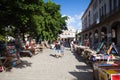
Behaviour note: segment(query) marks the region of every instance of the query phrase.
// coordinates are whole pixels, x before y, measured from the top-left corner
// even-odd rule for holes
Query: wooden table
[[[83,57],[87,59],[89,59],[91,55],[95,55],[96,53],[96,52],[88,48],[84,50],[84,52]]]
[[[78,54],[82,55],[82,52],[89,47],[83,46],[76,46],[77,50],[76,48]]]

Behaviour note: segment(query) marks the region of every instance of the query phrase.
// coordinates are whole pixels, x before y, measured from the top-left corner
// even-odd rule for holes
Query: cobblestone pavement
[[[70,52],[70,50],[68,49],[65,50],[65,55],[61,58],[56,58],[53,56],[56,52],[54,50],[46,49],[42,52],[44,53],[40,53],[30,58],[28,57],[21,58],[22,62],[22,64],[21,64],[16,67],[12,68],[12,70],[10,71],[5,72],[5,71],[0,73],[0,80],[93,80],[92,70],[91,67],[90,67],[84,63],[82,59],[77,57],[77,56]]]

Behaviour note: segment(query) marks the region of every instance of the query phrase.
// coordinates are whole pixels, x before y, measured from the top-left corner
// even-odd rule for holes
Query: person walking
[[[70,43],[70,49],[72,53],[74,49],[74,42],[73,39]]]
[[[57,52],[58,53],[54,56],[58,57],[56,58],[61,57],[60,47],[60,43],[59,45],[57,41],[55,45],[55,49]]]
[[[62,42],[60,47],[61,53],[62,57],[64,54],[65,47],[64,46]]]

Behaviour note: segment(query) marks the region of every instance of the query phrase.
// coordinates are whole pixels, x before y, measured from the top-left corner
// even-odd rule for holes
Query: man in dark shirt
[[[58,44],[58,41],[55,45],[55,48],[57,52],[56,57],[61,57],[60,48],[60,44]]]

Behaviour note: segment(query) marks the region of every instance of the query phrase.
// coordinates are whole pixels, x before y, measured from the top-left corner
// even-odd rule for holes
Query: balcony
[[[96,27],[98,27],[103,24],[107,22],[111,22],[110,21],[120,17],[117,16],[120,16],[120,6],[118,7],[112,11],[112,12],[107,14],[100,17],[100,22],[97,24],[95,20],[94,22],[92,25],[88,25],[90,26],[85,28],[81,31],[84,32],[85,32]],[[117,15],[116,16],[116,14],[117,14]]]

